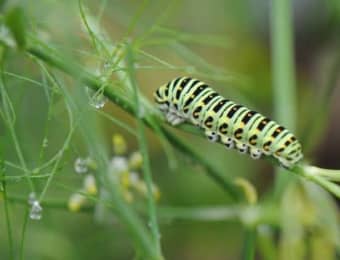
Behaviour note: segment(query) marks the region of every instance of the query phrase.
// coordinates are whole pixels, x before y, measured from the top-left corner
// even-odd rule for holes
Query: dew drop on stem
[[[38,200],[34,200],[36,201],[33,201],[30,211],[29,217],[31,218],[29,219],[36,220],[40,220],[42,217],[42,208]]]
[[[28,203],[29,205],[33,205],[34,201],[38,200],[36,198],[36,193],[35,192],[31,192],[28,197]]]
[[[75,173],[81,174],[86,173],[88,170],[87,159],[79,157],[75,160],[74,165],[74,170],[77,172]]]
[[[97,109],[100,109],[104,107],[107,101],[106,97],[103,95],[102,91],[99,91],[95,92],[91,89],[87,88],[87,91],[89,99],[89,104],[93,107]]]

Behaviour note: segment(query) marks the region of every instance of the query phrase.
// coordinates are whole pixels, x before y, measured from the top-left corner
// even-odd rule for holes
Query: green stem
[[[79,65],[58,54],[55,50],[45,45],[37,39],[31,39],[33,44],[27,48],[27,52],[37,58],[58,69],[83,82],[87,86],[96,91],[103,87],[102,83],[98,79],[82,69]],[[241,191],[224,175],[220,173],[212,166],[207,158],[199,155],[196,151],[164,127],[159,127],[173,145],[181,150],[206,169],[209,176],[228,193],[233,200],[237,200],[241,198]],[[114,103],[130,114],[134,115],[136,114],[135,107],[131,101],[123,97],[108,85],[104,87],[104,95]],[[153,122],[159,122],[161,119],[149,114],[143,118],[143,122],[149,127],[155,131]]]
[[[69,118],[69,131],[66,138],[64,143],[58,153],[58,156],[53,166],[50,174],[41,192],[39,197],[39,201],[41,201],[44,197],[56,173],[62,160],[63,156],[68,148],[73,136],[74,130],[75,132],[76,127],[74,124],[74,120],[72,112],[69,106],[69,105],[66,104],[67,109]],[[47,76],[49,80],[50,81],[54,84],[60,87],[59,83],[57,82],[44,66],[43,64],[39,64],[39,61],[38,63],[41,67],[43,71]]]
[[[134,94],[133,96],[134,102],[137,108],[135,116],[137,121],[138,141],[141,152],[143,159],[143,171],[144,177],[147,187],[148,214],[151,227],[150,226],[151,230],[156,249],[160,255],[162,255],[161,251],[160,240],[160,235],[157,221],[157,217],[155,201],[153,194],[153,187],[152,176],[150,166],[150,162],[147,145],[144,126],[142,119],[144,117],[143,113],[145,113],[144,108],[141,103],[139,96],[140,95],[138,90],[137,83],[135,77],[135,71],[134,66],[133,51],[129,44],[127,47],[127,55],[128,75],[130,80],[130,84],[133,90]]]
[[[4,181],[2,182],[3,192],[4,208],[5,216],[5,220],[7,228],[8,241],[9,251],[9,259],[14,259],[14,255],[13,238],[11,224],[9,213],[9,205],[8,207],[9,201],[7,195],[6,183]]]
[[[293,42],[293,29],[291,5],[291,0],[273,0],[272,3],[271,27],[272,47],[272,62],[273,84],[275,111],[275,119],[287,127],[292,131],[295,131],[296,125],[296,105],[295,74]],[[291,177],[282,170],[278,170],[279,174],[275,181],[275,193],[278,195],[286,185],[290,178]]]
[[[32,181],[29,177],[30,177],[30,173],[27,167],[27,165],[22,151],[19,143],[15,129],[15,119],[10,117],[12,112],[14,118],[14,114],[10,99],[9,99],[6,88],[4,73],[4,66],[3,61],[1,61],[0,68],[0,88],[2,95],[2,100],[4,108],[3,118],[6,126],[7,126],[9,133],[14,145],[14,148],[17,154],[19,161],[24,172],[24,174],[32,192],[35,190],[34,185]]]
[[[0,197],[2,193],[4,204],[3,202],[5,217],[5,222],[7,229],[8,242],[9,250],[9,259],[14,259],[14,255],[13,240],[11,224],[9,213],[9,203],[7,193],[6,181],[1,181],[0,184]],[[4,151],[4,136],[0,135],[0,178],[2,178],[6,176],[5,172]]]
[[[27,50],[30,54],[52,66],[57,68],[75,78],[82,81],[85,84],[96,91],[102,87],[101,82],[95,77],[85,71],[79,66],[66,58],[60,56],[55,50],[50,48],[37,40],[33,40],[36,46],[30,46]],[[241,198],[242,196],[241,190],[226,176],[215,168],[206,157],[203,156],[190,146],[190,145],[183,141],[175,135],[167,128],[160,126],[161,130],[169,141],[173,145],[185,154],[192,158],[196,162],[201,165],[206,169],[208,175],[231,196],[232,199],[237,200]],[[135,107],[131,101],[123,97],[112,88],[108,86],[104,88],[104,95],[114,103],[130,114],[135,115]],[[160,122],[159,118],[153,115],[148,114],[143,118],[143,122],[152,129],[155,130],[155,125],[151,122]],[[195,127],[186,125],[180,127],[180,129],[190,132],[197,132]],[[300,173],[305,170],[300,170],[298,166],[290,170],[290,171],[303,177],[305,175]],[[276,189],[278,191],[284,187],[281,181],[277,180]],[[277,161],[270,158],[267,159],[274,165],[277,165]]]
[[[112,176],[112,169],[110,166],[109,160],[105,146],[105,142],[101,139],[102,135],[97,127],[97,122],[94,113],[83,113],[84,109],[88,106],[83,89],[79,86],[78,96],[71,96],[68,89],[64,85],[60,84],[64,96],[67,103],[73,111],[73,114],[81,121],[82,127],[82,133],[92,159],[96,161],[98,168],[96,176],[96,179],[103,189],[108,192],[109,196],[108,201],[104,201],[105,203],[109,202],[114,205],[114,212],[118,218],[124,225],[136,245],[137,250],[140,250],[147,259],[157,260],[161,259],[154,247],[150,236],[142,221],[133,209],[126,202],[122,196],[120,187],[119,186],[120,184],[116,178]]]
[[[27,225],[29,218],[29,207],[27,205],[27,198],[25,201],[26,205],[25,210],[22,230],[21,234],[20,249],[20,258],[21,260],[25,259],[24,256],[24,249],[26,234],[27,229]]]
[[[256,232],[256,227],[246,227],[245,236],[245,240],[244,244],[243,255],[242,259],[245,260],[253,260],[255,256],[255,250]]]
[[[193,207],[188,208],[186,207],[160,206],[157,212],[157,216],[160,222],[168,223],[172,221],[182,220],[183,221],[212,222],[223,221],[232,222],[236,222],[246,226],[257,226],[263,224],[265,224],[277,227],[280,225],[280,216],[276,205],[271,206],[267,205],[248,206],[244,205],[234,205],[230,206]],[[62,210],[69,211],[68,204],[67,202],[59,199],[48,199],[41,201],[41,207],[48,209]],[[12,195],[6,199],[8,199],[8,201],[25,206],[27,205],[27,198],[19,195]],[[87,198],[94,203],[98,203],[103,204],[107,207],[112,208],[116,206],[112,203],[92,197]],[[95,209],[95,205],[86,205],[81,207],[78,213],[92,213]],[[147,211],[142,207],[137,206],[136,209],[140,214],[145,215]]]
[[[321,168],[314,166],[310,166],[306,165],[304,168],[304,172],[308,175],[317,175],[321,177],[323,177],[329,181],[340,182],[340,170],[327,169]]]
[[[257,245],[260,256],[261,254],[261,259],[266,260],[278,259],[278,251],[276,247],[276,242],[274,236],[275,236],[274,232],[271,227],[267,225],[263,225],[258,228],[257,237]]]

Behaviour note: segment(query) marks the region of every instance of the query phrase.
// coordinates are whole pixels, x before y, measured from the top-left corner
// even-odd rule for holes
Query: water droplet
[[[86,173],[88,170],[87,159],[83,159],[85,158],[78,157],[75,161],[74,166],[74,170],[75,168],[76,173],[81,174]]]
[[[32,205],[29,216],[32,220],[40,220],[42,217],[42,208],[39,202],[40,201],[35,200],[32,204]]]
[[[100,109],[104,107],[107,101],[106,97],[103,95],[102,91],[99,91],[95,92],[91,89],[87,88],[87,92],[89,97],[89,104],[97,109]]]
[[[104,95],[100,94],[95,97],[94,98],[90,104],[96,108],[97,109],[99,109],[103,108],[107,101]]]
[[[28,197],[28,203],[29,205],[33,205],[34,202],[37,201],[36,197],[36,193],[35,192],[31,192]]]

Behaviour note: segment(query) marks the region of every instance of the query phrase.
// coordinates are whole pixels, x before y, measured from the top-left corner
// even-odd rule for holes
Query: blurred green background
[[[221,94],[260,112],[274,119],[271,64],[270,17],[271,1],[258,0],[232,1],[221,0],[207,1],[198,0],[168,1],[85,1],[81,2],[87,14],[113,44],[138,39],[139,51],[136,60],[137,81],[142,93],[152,102],[152,94],[155,89],[174,77],[191,74],[213,85]],[[71,212],[65,207],[71,195],[81,188],[84,176],[75,173],[74,162],[78,157],[87,157],[89,153],[80,122],[69,144],[68,148],[44,197],[42,220],[35,221],[28,218],[29,207],[26,202],[31,189],[24,178],[9,178],[5,185],[8,198],[12,198],[8,204],[15,259],[60,259],[137,259],[134,244],[125,228],[113,214],[105,213],[104,218],[98,219],[98,206],[95,199],[79,212]],[[223,173],[231,178],[242,177],[254,185],[261,203],[273,206],[267,214],[274,215],[275,223],[264,223],[257,226],[256,259],[336,259],[339,254],[339,209],[334,199],[319,188],[304,182],[286,188],[281,200],[273,200],[274,171],[272,166],[265,160],[254,160],[188,133],[174,129],[175,134],[185,139]],[[205,172],[199,165],[194,164],[180,151],[175,150],[176,167],[170,167],[160,139],[147,129],[147,136],[153,180],[161,195],[157,203],[161,216],[159,220],[162,249],[165,259],[241,259],[246,236],[246,213],[235,216],[214,219],[214,213],[204,221],[191,209],[197,207],[207,210],[216,207],[231,209],[235,207],[230,198]],[[302,140],[305,155],[312,164],[327,168],[340,168],[339,88],[340,56],[340,5],[338,0],[295,0],[293,5],[297,91],[297,136]],[[48,161],[60,149],[69,131],[69,119],[63,95],[43,86],[47,80],[41,69],[30,57],[15,49],[6,52],[5,75],[6,88],[15,112],[15,132],[29,171]],[[107,62],[96,52],[81,19],[78,1],[31,0],[27,1],[2,1],[1,5],[3,17],[13,7],[19,5],[24,10],[26,29],[57,49],[89,71],[95,73]],[[118,133],[124,136],[130,153],[139,149],[136,137],[99,114],[95,113],[99,130],[96,134],[105,142],[109,156],[113,156],[111,136]],[[5,161],[20,166],[14,142],[1,119],[0,133],[3,137],[2,149]],[[10,254],[3,196],[0,202],[0,259],[10,259]],[[135,119],[112,103],[106,102],[101,111],[136,129]],[[77,81],[60,72],[55,72],[59,82],[74,92],[80,86]],[[22,176],[24,171],[5,163],[7,176]],[[40,194],[48,178],[32,178]],[[179,213],[177,218],[175,208],[187,210],[192,217]],[[0,30],[1,39],[8,38],[3,26]],[[113,72],[108,79],[118,83],[117,75]],[[49,174],[52,168],[47,168],[38,174]],[[20,248],[24,236],[24,249]],[[326,215],[319,219],[322,212]]]

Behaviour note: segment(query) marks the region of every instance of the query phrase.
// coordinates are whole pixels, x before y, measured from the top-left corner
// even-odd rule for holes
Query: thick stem
[[[273,85],[275,112],[275,119],[287,127],[292,131],[295,131],[296,117],[296,102],[294,54],[293,45],[293,29],[291,0],[273,0],[272,3],[271,30],[272,44],[272,63]],[[277,170],[278,174],[275,183],[275,193],[278,195],[286,185],[290,178],[290,176],[280,169],[281,170]]]

